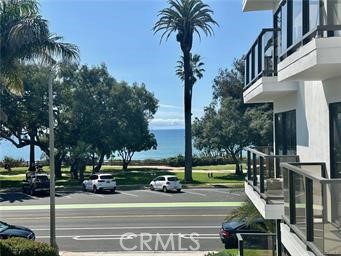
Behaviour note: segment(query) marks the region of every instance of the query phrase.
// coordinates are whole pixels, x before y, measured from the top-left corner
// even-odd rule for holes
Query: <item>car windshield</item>
[[[168,181],[178,181],[178,178],[176,177],[168,177]]]
[[[100,179],[113,179],[113,176],[111,175],[102,175],[101,174]]]
[[[8,228],[10,227],[5,223],[4,222],[0,222],[0,232],[1,232],[7,229]]]
[[[223,223],[223,228],[226,229],[232,230],[236,229],[244,224],[244,222],[242,221],[236,220],[233,220]]]
[[[48,177],[46,176],[37,176],[36,179],[37,181],[44,182],[48,181]]]

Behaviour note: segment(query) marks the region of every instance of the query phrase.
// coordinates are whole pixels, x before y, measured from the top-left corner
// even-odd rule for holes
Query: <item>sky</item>
[[[40,5],[42,16],[49,21],[50,31],[63,37],[64,41],[76,44],[80,50],[81,63],[92,66],[105,63],[109,71],[116,80],[124,80],[131,84],[134,82],[145,83],[148,90],[152,91],[159,102],[159,109],[150,125],[152,129],[184,128],[183,107],[183,84],[175,74],[175,66],[181,55],[180,48],[173,35],[167,42],[160,42],[160,34],[154,35],[152,28],[157,19],[158,11],[168,6],[167,0],[43,0]],[[220,69],[230,68],[234,59],[239,57],[246,53],[259,34],[262,28],[271,27],[271,13],[263,11],[242,13],[242,0],[205,0],[214,12],[213,18],[219,23],[219,27],[214,27],[214,37],[202,37],[201,41],[196,37],[192,52],[200,55],[205,64],[205,76],[194,85],[192,113],[194,117],[200,117],[203,113],[204,107],[210,103],[212,98],[212,82]]]

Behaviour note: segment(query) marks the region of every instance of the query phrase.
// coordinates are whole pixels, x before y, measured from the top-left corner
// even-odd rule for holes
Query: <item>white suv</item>
[[[153,190],[161,190],[165,192],[167,192],[171,190],[176,190],[177,192],[181,192],[182,186],[180,182],[176,176],[172,175],[173,176],[167,175],[163,175],[165,176],[160,176],[156,177],[153,181],[150,182],[150,189]]]
[[[94,192],[95,193],[99,192],[97,191],[102,191],[107,190],[113,193],[115,192],[116,188],[116,182],[112,175],[110,174],[92,174],[89,178],[88,180],[84,180],[82,185],[83,189],[83,191],[85,191],[89,190]]]

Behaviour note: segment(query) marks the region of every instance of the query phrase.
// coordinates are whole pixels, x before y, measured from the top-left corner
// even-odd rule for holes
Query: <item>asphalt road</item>
[[[56,200],[57,216],[56,222],[57,228],[57,242],[60,250],[77,252],[84,251],[96,252],[131,250],[139,251],[188,250],[219,250],[223,248],[218,236],[219,227],[226,216],[245,199],[243,190],[229,189],[187,189],[180,193],[167,193],[145,190],[119,191],[114,194],[96,194],[85,192],[74,193],[58,192]],[[32,197],[21,193],[0,193],[1,211],[1,220],[11,224],[29,227],[35,232],[38,241],[49,242],[49,197],[39,196]]]

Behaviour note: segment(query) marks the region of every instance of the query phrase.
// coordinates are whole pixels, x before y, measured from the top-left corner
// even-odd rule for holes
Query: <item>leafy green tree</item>
[[[45,63],[54,63],[53,56],[60,55],[65,59],[78,59],[78,48],[72,44],[62,42],[62,37],[50,33],[47,20],[43,19],[39,12],[38,2],[35,0],[0,0],[0,54],[1,58],[0,65],[0,73],[2,74],[0,78],[0,86],[8,88],[13,92],[22,92],[23,85],[22,70],[21,63],[31,61],[38,58]]]
[[[7,122],[3,122],[0,128],[0,137],[9,141],[17,148],[22,148],[26,146],[30,146],[30,164],[35,163],[34,147],[38,145],[45,153],[48,149],[45,140],[48,123],[48,93],[47,91],[48,69],[32,65],[22,67],[23,77],[25,78],[23,86],[24,91],[21,97],[15,95],[10,93],[7,90],[3,90],[0,96],[0,100],[2,104],[3,109],[10,117]]]
[[[157,142],[153,133],[151,133],[148,127],[149,121],[153,116],[156,113],[158,101],[153,94],[146,90],[145,85],[134,84],[132,87],[125,85],[123,87],[124,94],[120,96],[120,100],[123,97],[128,99],[119,104],[120,112],[123,116],[120,123],[120,136],[118,136],[119,149],[117,151],[118,155],[122,158],[123,164],[123,170],[127,170],[129,164],[135,152],[144,151],[157,148]]]
[[[185,180],[188,182],[192,181],[192,138],[191,117],[193,80],[193,72],[191,64],[191,52],[193,44],[193,36],[195,32],[201,38],[200,32],[202,32],[207,36],[213,35],[213,30],[212,25],[217,25],[217,23],[212,17],[213,12],[208,5],[204,4],[201,0],[168,0],[169,6],[159,12],[159,19],[156,23],[153,29],[155,33],[162,32],[161,39],[165,38],[166,40],[174,33],[176,33],[176,39],[179,43],[183,54],[184,86],[185,137]]]
[[[253,145],[262,146],[272,144],[272,104],[244,104],[243,99],[244,77],[244,60],[242,58],[234,60],[233,65],[231,69],[220,70],[213,82],[213,100],[209,107],[206,108],[203,117],[194,121],[193,128],[194,141],[196,148],[204,152],[212,155],[212,152],[220,152],[227,157],[231,157],[236,165],[236,174],[241,174],[240,161],[239,156],[245,146]]]
[[[239,59],[235,59],[231,69],[220,70],[213,82],[213,101],[217,103],[229,97],[240,102],[241,106],[241,114],[245,114],[250,121],[250,127],[252,128],[250,132],[251,144],[259,146],[265,146],[272,145],[273,141],[272,113],[272,104],[269,103],[265,104],[244,104],[243,100],[244,80],[245,73],[244,62],[244,56]]]
[[[204,117],[195,119],[193,126],[194,143],[198,149],[206,151],[215,151],[222,152],[227,157],[231,157],[236,166],[235,171],[237,175],[241,175],[242,173],[240,166],[240,162],[239,155],[244,147],[250,144],[250,140],[249,131],[250,133],[249,121],[243,114],[241,110],[242,106],[239,101],[238,101],[229,97],[222,101],[219,108],[213,104],[209,107],[205,109]]]

